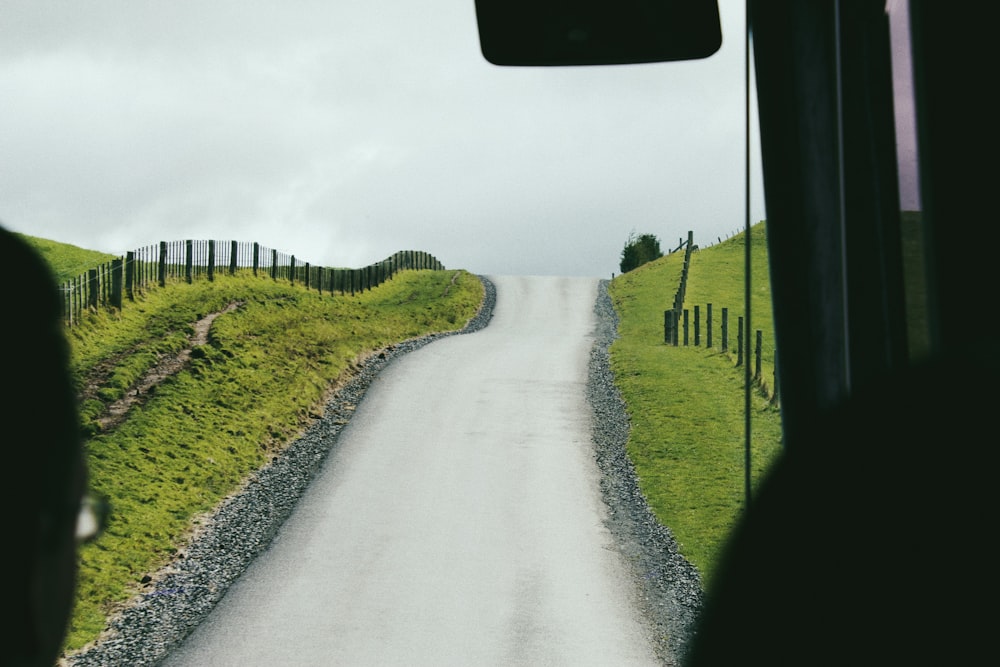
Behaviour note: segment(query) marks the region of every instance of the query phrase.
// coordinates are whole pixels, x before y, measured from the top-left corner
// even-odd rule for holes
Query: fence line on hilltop
[[[681,241],[677,250],[684,246],[685,252],[681,276],[671,307],[664,311],[664,343],[673,346],[687,346],[692,343],[696,347],[702,345],[701,316],[701,305],[693,305],[693,319],[691,309],[685,308],[687,283],[692,252],[697,249],[693,242],[693,232],[689,230],[687,241]],[[768,387],[762,375],[762,366],[764,346],[763,332],[759,329],[754,332],[752,359],[745,359],[744,318],[739,315],[737,333],[735,366],[739,367],[746,363],[754,363],[753,383],[763,391],[771,401],[777,403],[779,399],[776,362],[771,386]],[[713,304],[709,302],[706,306],[705,333],[705,348],[715,348],[713,312]],[[729,309],[724,306],[721,310],[721,329],[720,352],[729,354]]]
[[[315,289],[320,293],[353,295],[376,287],[403,270],[444,270],[444,265],[433,256],[423,251],[400,251],[379,262],[357,269],[316,266],[295,256],[251,242],[208,240],[180,240],[143,246],[100,265],[60,285],[64,323],[72,327],[88,312],[96,312],[100,309],[118,310],[150,290],[181,282],[191,283],[196,280],[214,280],[216,275],[250,274],[300,284],[307,289]]]

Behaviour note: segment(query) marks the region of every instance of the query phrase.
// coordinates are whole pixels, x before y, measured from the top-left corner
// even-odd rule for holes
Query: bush
[[[620,266],[621,272],[625,273],[663,255],[658,238],[651,234],[644,234],[637,236],[632,232],[622,252]]]

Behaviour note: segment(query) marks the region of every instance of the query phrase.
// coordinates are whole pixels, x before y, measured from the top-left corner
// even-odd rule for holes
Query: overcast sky
[[[743,0],[722,0],[723,47],[703,61],[605,67],[503,68],[485,62],[479,48],[473,0],[212,0],[2,0],[0,19],[0,223],[13,230],[117,254],[151,243],[189,238],[256,241],[315,264],[361,267],[403,249],[426,250],[450,267],[486,274],[608,276],[617,271],[621,250],[631,231],[657,234],[666,250],[690,229],[704,246],[744,225],[744,137]],[[754,187],[751,218],[765,218],[760,185]]]

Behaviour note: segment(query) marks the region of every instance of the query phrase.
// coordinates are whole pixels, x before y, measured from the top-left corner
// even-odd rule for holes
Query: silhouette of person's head
[[[74,391],[69,374],[67,344],[62,331],[61,302],[49,267],[24,240],[0,227],[0,306],[5,314],[0,328],[3,388],[2,396],[3,468],[7,476],[0,488],[6,523],[1,562],[6,582],[2,596],[4,612],[0,628],[0,663],[14,665],[39,665],[51,667],[56,661],[64,641],[73,602],[77,567],[77,522],[86,487],[86,473],[81,449]]]

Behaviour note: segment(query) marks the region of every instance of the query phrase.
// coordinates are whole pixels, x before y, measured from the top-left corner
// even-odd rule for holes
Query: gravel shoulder
[[[85,667],[100,665],[158,665],[207,615],[254,558],[267,547],[330,452],[337,447],[337,437],[375,376],[396,358],[443,336],[475,332],[490,324],[497,291],[489,280],[482,277],[487,297],[478,315],[460,332],[434,335],[393,346],[367,360],[357,375],[328,403],[325,416],[251,479],[240,492],[226,500],[203,524],[196,537],[184,548],[175,561],[153,576],[146,589],[117,615],[99,642],[61,661],[64,666]],[[616,320],[604,283],[600,283],[595,306],[598,322],[589,364],[588,397],[593,408],[595,457],[601,472],[601,490],[608,509],[608,526],[638,585],[644,610],[658,637],[657,653],[665,665],[678,665],[702,604],[699,573],[679,553],[671,533],[654,518],[639,490],[634,470],[624,450],[629,426],[623,402],[614,387],[606,350],[615,337]]]
[[[658,639],[657,652],[665,665],[679,665],[690,643],[703,600],[700,576],[696,568],[681,555],[672,533],[656,519],[639,487],[635,469],[625,450],[630,428],[625,404],[614,384],[607,350],[617,336],[617,317],[607,292],[607,281],[601,281],[595,306],[598,323],[590,359],[588,381],[588,397],[593,410],[595,455],[601,474],[602,493],[609,510],[608,527],[629,564],[638,583],[648,621],[654,625]]]

